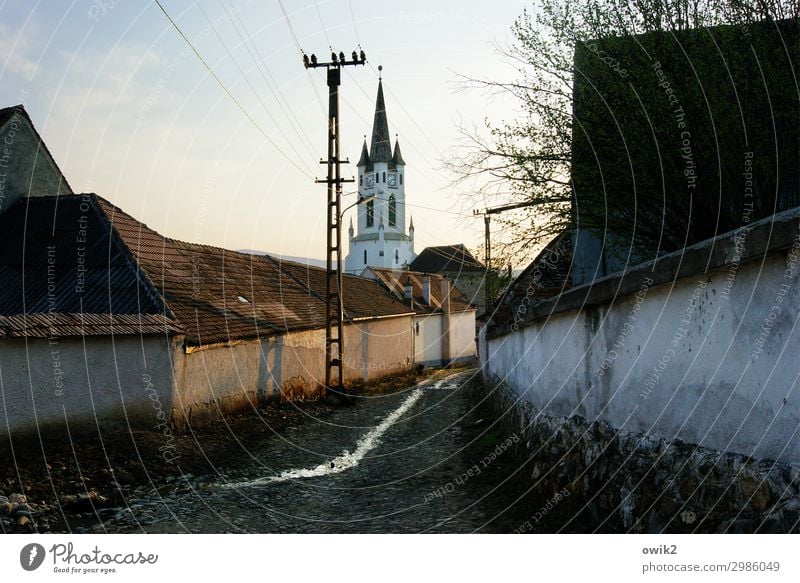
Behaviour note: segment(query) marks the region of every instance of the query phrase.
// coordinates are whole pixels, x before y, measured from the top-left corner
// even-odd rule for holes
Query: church
[[[414,229],[412,217],[406,232],[405,165],[397,139],[392,150],[382,84],[379,80],[370,148],[365,139],[358,165],[358,196],[370,200],[358,206],[357,229],[353,227],[352,218],[349,229],[349,252],[345,261],[345,273],[358,275],[367,267],[374,267],[396,269],[407,268],[416,256],[414,252]]]

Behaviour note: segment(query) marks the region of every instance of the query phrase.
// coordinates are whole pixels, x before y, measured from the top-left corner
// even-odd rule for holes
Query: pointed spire
[[[360,158],[357,164],[357,167],[368,166],[370,162],[369,154],[367,148],[366,136],[364,136],[364,140],[361,154]]]
[[[413,215],[413,213],[410,217],[410,221],[409,230],[412,231],[414,230]]]
[[[396,166],[401,165],[405,165],[401,152],[399,144],[399,139],[396,134],[396,139],[394,149],[393,162]]]
[[[371,145],[370,150],[370,156],[371,162],[389,162],[391,159],[391,146],[382,84],[382,80],[379,81],[374,119]]]

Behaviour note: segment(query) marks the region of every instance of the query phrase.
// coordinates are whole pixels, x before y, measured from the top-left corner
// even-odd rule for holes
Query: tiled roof
[[[100,206],[113,223],[152,285],[161,292],[168,308],[182,326],[189,342],[195,344],[207,344],[279,334],[288,331],[319,328],[325,326],[325,269],[209,246],[176,241],[158,234],[108,202],[98,197]],[[385,296],[374,282],[348,277],[344,279],[345,315],[352,318],[402,315],[410,312],[406,306]]]
[[[410,281],[412,285],[412,295],[414,302],[414,310],[418,313],[431,313],[441,309],[442,302],[441,283],[445,278],[439,275],[422,273],[418,272],[371,267],[370,270],[378,277],[380,282],[397,298],[404,298],[406,281]],[[461,312],[475,309],[467,300],[463,293],[450,283],[450,307],[452,312]],[[425,304],[423,293],[423,279],[430,276],[431,304]]]
[[[463,244],[427,247],[419,254],[409,266],[411,270],[420,272],[435,273],[453,272],[476,271],[483,270],[484,266],[467,250]]]
[[[558,295],[572,286],[571,269],[573,254],[572,236],[570,232],[564,232],[553,238],[540,253],[509,286],[501,297],[490,310],[492,323],[501,323],[513,320],[515,312],[519,310],[521,306],[528,308],[523,301],[527,296],[529,302],[534,302]]]
[[[102,314],[80,313],[76,314],[58,313],[30,313],[14,316],[0,316],[0,337],[35,337],[42,338],[76,336],[164,334],[176,332],[180,330],[174,322],[162,315],[156,314]]]
[[[413,313],[408,306],[388,296],[376,282],[352,275],[343,275],[344,307],[346,317],[352,320],[372,317],[377,315],[381,316],[407,314]],[[289,275],[301,284],[304,288],[312,291],[323,303],[326,286],[326,273],[323,269],[293,262],[281,261],[267,256],[267,258],[280,265],[283,272]]]
[[[0,283],[5,291],[0,297],[0,336],[58,336],[104,334],[145,334],[183,332],[189,344],[210,344],[275,335],[288,331],[319,328],[325,325],[325,269],[203,245],[188,243],[164,237],[95,194],[22,199],[0,216],[0,232],[4,238],[0,250]],[[408,306],[387,296],[375,282],[347,276],[344,281],[346,316],[352,319],[410,314]],[[85,268],[85,284],[76,290],[80,260]]]
[[[108,334],[117,322],[123,327],[141,323],[136,333],[160,333],[166,330],[158,295],[139,278],[137,270],[124,246],[90,196],[65,195],[20,199],[0,216],[0,231],[2,238],[0,249],[0,316],[4,317],[0,324],[0,335],[24,335],[25,326],[50,326],[53,335],[72,335],[81,324],[81,313],[88,333]],[[24,315],[23,319],[7,319]],[[154,319],[142,316],[160,316]],[[118,318],[125,315],[135,318]]]

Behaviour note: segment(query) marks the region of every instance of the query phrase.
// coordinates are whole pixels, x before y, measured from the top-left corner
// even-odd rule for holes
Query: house
[[[325,321],[325,271],[319,268],[173,239],[161,235],[96,194],[72,194],[46,157],[41,176],[34,172],[30,191],[17,191],[16,200],[0,212],[0,279],[4,291],[0,299],[0,385],[3,389],[3,433],[67,424],[72,432],[82,426],[111,425],[169,428],[201,424],[228,413],[250,409],[270,399],[312,399],[319,396],[324,380]],[[413,364],[412,309],[389,295],[375,282],[348,275],[344,281],[346,382],[369,380],[409,370]],[[42,144],[24,150],[33,160],[16,160],[17,168],[40,168],[38,154],[46,151]],[[7,184],[20,184],[19,176],[10,176]],[[47,195],[43,189],[52,184],[56,194]]]
[[[426,247],[410,264],[409,269],[416,272],[435,274],[448,278],[453,284],[466,298],[468,302],[477,307],[480,313],[486,309],[483,289],[485,274],[485,268],[466,248],[463,244],[450,245]]]
[[[412,308],[415,314],[413,323],[414,363],[428,366],[439,366],[459,362],[472,360],[476,356],[475,333],[475,320],[476,310],[450,281],[443,276],[410,271],[368,267],[362,272],[361,276],[378,282],[394,297],[403,301]]]
[[[536,257],[509,285],[485,316],[494,324],[519,322],[523,320],[528,309],[540,301],[557,296],[572,287],[573,238],[569,231],[565,231],[552,239]]]
[[[800,181],[800,132],[796,123],[800,103],[795,89],[776,86],[800,59],[800,24],[795,20],[772,23],[627,38],[610,38],[576,47],[575,115],[587,137],[574,141],[572,172],[576,190],[576,216],[581,214],[581,202],[601,193],[604,185],[622,199],[632,192],[640,209],[648,205],[661,218],[664,201],[677,203],[696,184],[699,214],[686,224],[687,243],[646,255],[643,230],[661,227],[679,215],[678,208],[656,221],[646,208],[632,233],[599,233],[583,227],[556,237],[507,290],[479,336],[479,353],[484,377],[504,403],[531,422],[530,431],[549,431],[556,425],[608,424],[610,430],[632,435],[631,444],[640,439],[701,445],[719,455],[730,453],[800,464],[800,395],[795,354],[800,346],[800,333],[794,323],[800,315]],[[633,169],[638,188],[626,191],[631,174],[613,170],[628,151],[596,137],[623,131],[629,138],[639,115],[627,94],[610,90],[618,71],[602,71],[599,50],[613,56],[630,76],[622,85],[652,83],[657,92],[642,90],[637,96],[665,115],[650,115],[654,125],[631,152],[626,168]],[[685,59],[710,72],[703,90],[709,94],[718,87],[720,96],[709,103],[689,89],[693,83]],[[698,189],[710,179],[699,174],[699,160],[708,155],[720,161],[702,166],[718,184],[712,196]],[[755,61],[760,51],[773,57],[767,66],[772,75],[763,78],[770,90],[747,79],[762,78]],[[716,120],[720,145],[704,150],[707,139],[709,110]],[[648,172],[653,148],[662,148],[661,165],[656,159],[657,181]],[[691,132],[691,152],[674,143],[675,133]],[[747,53],[747,58],[726,61],[708,47],[717,41],[721,55]],[[624,104],[625,120],[609,115],[610,104]],[[731,79],[738,80],[739,99],[727,99]],[[741,118],[746,120],[749,145],[743,143]],[[763,117],[764,111],[775,111],[774,125]],[[665,137],[656,144],[644,144],[653,135]],[[768,93],[772,93],[772,108],[764,109]],[[661,182],[673,186],[665,195]],[[594,107],[601,95],[605,105]]]

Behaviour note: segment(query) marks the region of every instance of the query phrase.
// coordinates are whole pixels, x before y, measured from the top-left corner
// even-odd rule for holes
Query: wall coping
[[[770,216],[746,226],[700,242],[680,250],[634,266],[625,271],[609,275],[567,290],[557,296],[539,301],[533,300],[526,306],[522,306],[522,315],[509,322],[495,324],[489,320],[487,339],[494,339],[514,332],[557,314],[611,303],[616,299],[634,294],[645,286],[650,288],[698,275],[705,275],[732,265],[739,265],[791,248],[800,235],[800,206]],[[511,307],[514,314],[520,314],[517,308],[524,300]]]

